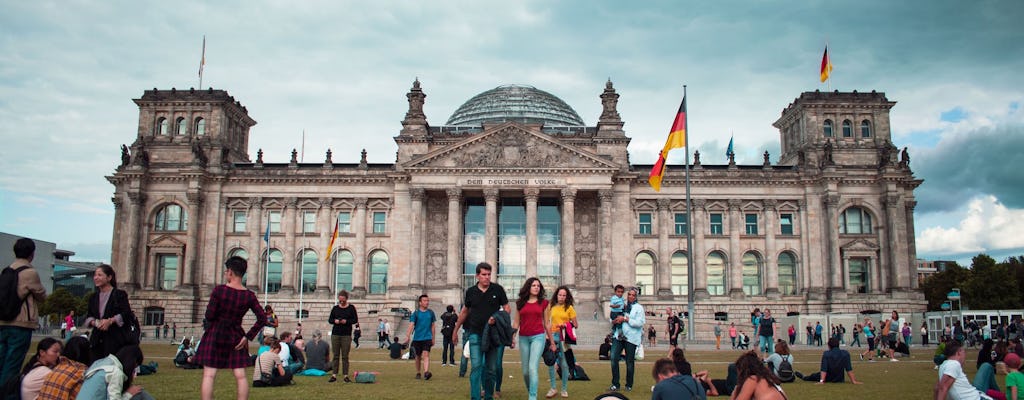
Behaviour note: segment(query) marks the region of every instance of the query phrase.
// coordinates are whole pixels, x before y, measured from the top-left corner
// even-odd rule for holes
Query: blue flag
[[[264,236],[263,235],[263,240],[268,244],[269,244],[270,234],[270,219],[268,214],[268,219]]]
[[[733,137],[730,137],[730,142],[729,142],[726,154],[727,158],[732,154],[734,153],[733,148]]]

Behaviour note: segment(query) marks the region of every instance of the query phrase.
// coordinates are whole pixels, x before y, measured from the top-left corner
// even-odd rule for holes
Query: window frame
[[[688,216],[686,212],[682,213],[674,213],[674,229],[675,235],[680,236],[686,236],[688,231]]]
[[[316,223],[317,215],[316,211],[306,210],[302,210],[302,233],[316,233]]]
[[[639,235],[653,235],[653,213],[647,212],[640,212],[637,214],[638,222],[638,231],[637,231]]]
[[[316,290],[318,276],[318,263],[319,257],[315,251],[311,249],[304,249],[298,258],[299,282],[299,290],[307,294],[314,293]],[[312,279],[311,284],[307,284],[307,275],[311,275]],[[307,272],[307,268],[312,269]]]
[[[157,232],[182,232],[187,231],[188,222],[186,209],[176,203],[166,203],[159,208],[155,215],[153,229]],[[177,210],[177,219],[172,219],[172,208]]]
[[[196,117],[193,124],[195,136],[203,136],[207,133],[205,131],[206,125],[206,120],[202,117]]]
[[[799,281],[798,281],[797,276],[798,262],[796,257],[792,252],[784,251],[777,256],[778,284],[778,288],[781,295],[796,295]],[[791,274],[788,273],[784,275],[784,267],[789,266],[793,269]],[[784,256],[790,258],[791,264],[783,263],[782,259]],[[785,284],[790,279],[792,280],[791,284]]]
[[[720,251],[713,251],[706,256],[705,263],[705,269],[706,283],[705,288],[711,296],[722,296],[726,294],[726,290],[728,286],[728,274],[726,270],[726,267],[728,260],[724,253]],[[718,265],[722,273],[712,275],[711,270],[711,265]],[[712,277],[720,277],[721,284],[712,284]],[[711,263],[712,256],[717,258],[722,262],[719,264],[715,264]]]
[[[281,233],[282,229],[282,212],[279,210],[272,210],[268,212],[268,221],[269,229],[270,233]]]
[[[155,127],[155,132],[156,136],[168,136],[170,128],[168,119],[165,117],[159,117],[156,122]]]
[[[742,291],[748,296],[759,296],[764,294],[764,262],[760,255],[752,251],[748,251],[743,254],[741,259],[742,267],[741,275],[742,277]],[[751,265],[748,264],[748,256],[753,259],[753,273],[750,272]],[[756,278],[756,284],[748,284],[748,277]]]
[[[178,254],[164,253],[156,253],[157,273],[157,289],[163,291],[173,291],[177,286],[178,279],[180,274],[178,273],[181,268],[181,258]],[[169,267],[166,261],[172,259],[176,262],[173,267]],[[169,277],[169,272],[173,272],[174,277]],[[169,283],[171,287],[167,287]]]
[[[840,213],[838,222],[840,234],[859,235],[869,235],[873,233],[873,223],[871,213],[863,207],[859,206],[850,206]],[[857,211],[857,217],[860,221],[852,222],[850,220],[853,215],[850,211]],[[858,232],[851,232],[850,227],[857,227]]]
[[[352,215],[350,211],[342,211],[337,214],[338,230],[339,234],[344,233],[352,233],[351,228],[351,217]],[[344,218],[341,217],[344,216]]]
[[[240,210],[233,210],[232,215],[232,233],[241,233],[246,232],[247,226],[247,212]]]
[[[852,123],[851,121],[847,119],[842,122],[842,132],[843,138],[851,138],[853,137],[852,130]]]
[[[672,255],[670,259],[671,283],[671,290],[674,295],[687,296],[689,293],[689,286],[688,277],[689,271],[687,253],[681,250],[676,250]]]
[[[351,291],[354,285],[353,284],[354,256],[352,252],[347,249],[339,249],[334,255],[334,282],[335,294],[341,290]],[[341,278],[347,276],[347,282],[343,282]],[[347,272],[341,269],[347,266]],[[345,284],[348,286],[341,286]]]
[[[641,291],[641,295],[653,295],[655,285],[656,281],[657,259],[653,252],[645,250],[637,253],[634,258],[635,279]],[[648,268],[648,264],[641,264],[640,258],[644,256],[651,260],[649,265],[650,269],[650,273],[640,273],[641,265]]]
[[[794,235],[794,213],[780,213],[779,217],[780,235]]]
[[[744,213],[745,235],[758,235],[758,213]]]
[[[869,258],[859,257],[850,257],[848,264],[848,270],[847,272],[850,285],[849,289],[852,289],[856,293],[861,293],[865,294],[870,292],[871,282],[870,270],[871,268]],[[855,273],[854,268],[855,261],[863,268]],[[862,285],[855,286],[855,282],[859,281]],[[859,276],[861,279],[855,279],[855,276]]]
[[[383,211],[373,211],[372,214],[372,234],[387,234],[387,212]],[[378,222],[378,215],[381,218]]]
[[[724,235],[724,218],[722,213],[709,213],[709,235],[715,235],[720,236]]]
[[[861,132],[861,138],[870,138],[871,136],[871,125],[869,120],[866,119],[861,122],[860,128]]]
[[[834,122],[830,119],[826,119],[823,123],[822,131],[824,137],[829,138],[834,137]]]
[[[387,294],[388,276],[390,265],[390,257],[388,253],[381,249],[376,249],[371,252],[367,258],[368,263],[367,267],[369,274],[369,286],[368,294]],[[383,265],[383,272],[379,269],[374,270],[382,265],[376,263],[375,256],[378,254],[382,254],[385,262]]]
[[[182,117],[178,117],[175,121],[175,136],[188,136],[188,122],[186,118]]]

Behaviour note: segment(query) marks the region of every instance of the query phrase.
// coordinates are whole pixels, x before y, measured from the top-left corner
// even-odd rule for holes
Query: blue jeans
[[[620,387],[620,379],[619,362],[623,348],[625,348],[626,380],[626,387],[632,388],[634,377],[636,345],[625,341],[613,340],[612,344],[610,362],[611,360],[612,386]]]
[[[985,362],[980,366],[971,384],[977,389],[983,393],[990,389],[997,391],[1000,391],[999,387],[996,381],[995,376],[994,369],[991,363]]]
[[[538,370],[545,342],[545,333],[535,335],[519,337],[519,348],[521,359],[522,370],[524,383],[528,391],[529,400],[536,400],[537,396],[539,375]]]
[[[495,381],[498,368],[496,367],[500,361],[498,356],[499,348],[493,348],[486,352],[481,352],[481,347],[482,335],[478,333],[470,333],[467,335],[470,351],[471,366],[470,379],[470,395],[473,400],[479,400],[482,388],[484,400],[492,400],[495,387]]]
[[[6,383],[9,379],[19,375],[22,366],[31,343],[32,329],[12,326],[2,326],[0,329],[0,383]]]
[[[561,367],[562,373],[562,391],[567,391],[567,383],[570,372],[567,363],[563,347],[560,342],[561,340],[559,334],[553,334],[552,339],[556,346],[558,355],[558,359],[557,364]],[[549,374],[550,389],[556,389],[556,377],[555,366],[553,365],[548,367]]]
[[[773,353],[774,345],[773,336],[760,335],[759,338],[760,342],[759,345],[759,349],[764,352],[768,354]]]
[[[494,392],[501,392],[503,379],[503,357],[506,346],[501,346],[496,349],[497,351],[495,369],[495,383]]]

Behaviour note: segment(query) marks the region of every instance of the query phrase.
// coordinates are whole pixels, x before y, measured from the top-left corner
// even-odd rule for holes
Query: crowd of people
[[[536,400],[541,393],[541,368],[548,367],[546,398],[569,398],[569,379],[589,379],[573,353],[579,323],[571,290],[563,285],[549,293],[539,278],[528,277],[511,303],[504,288],[492,280],[492,265],[480,262],[475,271],[476,284],[466,289],[461,310],[451,305],[438,317],[430,307],[430,297],[424,293],[409,316],[404,341],[384,317],[377,320],[378,348],[388,348],[392,359],[406,358],[415,362],[415,379],[431,380],[430,355],[440,325],[442,343],[441,367],[453,366],[458,352],[460,378],[468,374],[470,399],[501,398],[504,351],[518,348],[522,380],[529,400]],[[73,313],[65,319],[60,338],[44,337],[30,355],[31,333],[38,328],[38,306],[47,296],[32,263],[35,243],[23,238],[13,246],[17,260],[4,270],[5,279],[15,278],[20,305],[14,316],[0,320],[0,368],[3,394],[25,399],[148,399],[153,397],[133,382],[145,359],[139,344],[139,328],[125,291],[118,289],[114,269],[101,264],[93,277],[98,291],[90,297],[83,325],[76,327]],[[211,399],[217,371],[228,368],[235,377],[237,398],[249,398],[250,387],[292,385],[294,375],[325,376],[328,383],[361,381],[366,376],[350,370],[350,352],[361,336],[358,313],[345,290],[340,291],[327,319],[331,327],[329,341],[316,329],[306,341],[300,324],[294,331],[282,330],[271,305],[261,305],[255,294],[241,284],[248,267],[244,258],[232,257],[225,262],[225,283],[214,288],[206,310],[202,337],[182,339],[173,362],[177,368],[203,370],[200,389],[202,399]],[[749,325],[714,323],[715,349],[721,349],[722,336],[726,334],[733,349],[745,350],[727,368],[726,376],[713,378],[707,370],[697,370],[687,359],[679,341],[686,328],[679,315],[668,309],[664,333],[668,344],[668,357],[653,360],[651,399],[700,399],[712,396],[729,396],[734,399],[787,399],[782,384],[800,379],[817,383],[859,383],[854,374],[850,353],[843,348],[847,331],[843,324],[833,325],[826,340],[822,323],[806,325],[807,344],[827,343],[817,370],[804,374],[794,369],[796,362],[790,348],[796,343],[797,330],[792,324],[783,332],[770,309],[753,309]],[[969,321],[964,328],[955,322],[942,337],[934,359],[939,378],[935,387],[936,399],[1023,398],[1024,375],[1019,371],[1024,354],[1022,321],[1016,320],[1002,327]],[[599,349],[599,359],[609,361],[611,377],[607,392],[622,398],[634,390],[637,360],[646,341],[649,347],[657,345],[657,330],[648,321],[649,312],[638,302],[638,289],[615,286],[607,316],[611,327]],[[912,327],[894,310],[887,319],[853,324],[851,347],[866,341],[868,349],[858,354],[862,361],[884,356],[894,362],[912,340]],[[966,347],[976,341],[980,346],[975,379],[968,380],[963,369]],[[1000,390],[993,376],[1007,372],[1005,392]],[[241,321],[251,311],[256,319],[246,330]],[[251,339],[261,344],[255,354],[250,354]],[[927,329],[921,328],[923,344],[927,344]]]

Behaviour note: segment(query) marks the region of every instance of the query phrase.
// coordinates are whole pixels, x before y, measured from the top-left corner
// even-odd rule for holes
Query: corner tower
[[[869,93],[851,92],[824,92],[817,91],[803,93],[783,110],[781,117],[772,125],[780,130],[781,148],[780,165],[821,166],[832,164],[848,166],[887,166],[895,161],[896,153],[891,141],[889,110],[897,103],[886,99],[885,94],[873,91]]]

